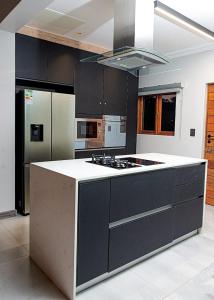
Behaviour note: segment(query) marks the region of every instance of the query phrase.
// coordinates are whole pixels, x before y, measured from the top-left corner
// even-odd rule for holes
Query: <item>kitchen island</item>
[[[35,262],[69,299],[75,299],[76,292],[84,289],[121,271],[126,268],[143,260],[199,232],[202,227],[204,206],[207,163],[205,160],[153,153],[145,154],[127,155],[130,157],[160,162],[160,164],[146,165],[141,165],[131,168],[119,169],[88,163],[89,159],[84,159],[37,163],[31,165],[30,202],[31,215],[30,220],[30,256]]]

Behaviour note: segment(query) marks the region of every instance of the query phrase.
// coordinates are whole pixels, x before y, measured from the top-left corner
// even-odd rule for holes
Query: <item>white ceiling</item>
[[[83,41],[98,45],[99,46],[112,49],[113,43],[113,4],[114,0],[55,0],[47,8],[58,13],[60,19],[63,19],[64,14],[71,18],[71,27],[68,26],[69,22],[65,22],[67,25],[66,30],[64,27],[63,35],[74,39]],[[214,48],[214,43],[197,35],[183,29],[158,16],[155,16],[154,33],[154,48],[158,51],[173,56],[183,55],[187,53],[202,51],[208,49]],[[205,0],[201,1],[191,0],[160,0],[165,4],[185,15],[209,29],[214,31],[213,13],[214,11],[214,0]],[[41,17],[47,14],[43,13],[27,25],[34,27],[55,33],[56,33],[56,24],[53,19],[48,25],[46,21],[46,28],[44,28],[44,18]],[[59,29],[60,22],[58,20],[57,25]]]
[[[37,14],[42,10],[46,8],[52,1],[53,0],[37,0],[32,2],[28,0],[23,0],[18,3],[18,4],[10,13],[0,24],[0,29],[14,33],[18,31],[21,28],[28,22]]]

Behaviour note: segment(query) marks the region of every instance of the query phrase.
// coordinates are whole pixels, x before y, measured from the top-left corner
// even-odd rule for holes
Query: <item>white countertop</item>
[[[148,153],[144,154],[140,154],[117,156],[120,157],[134,157],[162,162],[165,164],[161,164],[149,166],[142,166],[134,168],[129,169],[125,169],[119,170],[107,167],[101,166],[96,165],[85,162],[91,159],[90,158],[84,159],[78,159],[58,161],[52,161],[46,162],[34,163],[32,164],[66,176],[70,177],[79,181],[86,180],[124,175],[149,171],[181,166],[201,163],[207,161],[204,159],[200,159],[178,156],[161,154],[157,153]]]

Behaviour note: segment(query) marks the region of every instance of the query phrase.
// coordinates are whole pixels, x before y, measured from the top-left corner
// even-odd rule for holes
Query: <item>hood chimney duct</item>
[[[114,39],[113,48],[116,49],[121,48],[127,46],[131,47],[142,48],[153,49],[154,20],[154,4],[153,0],[114,0]]]

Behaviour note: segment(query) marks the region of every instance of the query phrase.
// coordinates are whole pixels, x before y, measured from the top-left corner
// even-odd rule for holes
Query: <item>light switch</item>
[[[190,129],[190,135],[191,137],[195,137],[195,134],[196,130],[194,129]]]

